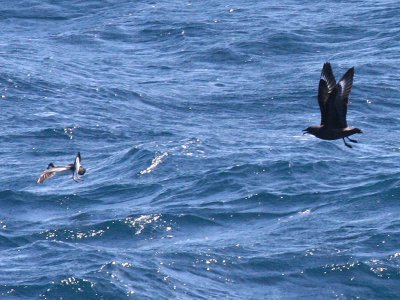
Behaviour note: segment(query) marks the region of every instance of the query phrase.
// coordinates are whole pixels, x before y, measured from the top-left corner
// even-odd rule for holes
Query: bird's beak
[[[302,130],[303,132],[302,136],[303,135],[304,135],[308,133],[306,129]]]

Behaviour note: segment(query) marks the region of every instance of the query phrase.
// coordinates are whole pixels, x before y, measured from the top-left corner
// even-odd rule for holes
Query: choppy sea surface
[[[2,123],[0,135],[0,299],[394,299],[400,297],[400,20],[399,1],[253,1],[99,1],[24,0],[20,1],[3,1],[0,10],[0,111]],[[356,67],[348,114],[348,123],[363,130],[351,150],[340,141],[324,141],[301,133],[304,128],[319,123],[320,118],[316,95],[322,64],[329,60],[338,80],[350,66]],[[68,176],[57,176],[41,185],[36,185],[36,179],[49,163],[63,164],[72,163],[78,150],[87,169],[83,182],[77,184]]]

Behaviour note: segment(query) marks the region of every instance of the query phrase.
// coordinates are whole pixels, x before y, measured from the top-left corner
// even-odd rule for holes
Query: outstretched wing
[[[329,62],[324,64],[322,69],[320,79],[318,93],[318,101],[321,113],[321,125],[327,124],[328,110],[328,101],[336,85],[336,81],[332,71],[332,68]]]
[[[335,98],[335,108],[338,121],[341,128],[347,128],[347,120],[346,120],[348,101],[349,95],[351,91],[353,83],[354,71],[354,66],[345,73],[337,85],[337,94]]]
[[[60,166],[58,167],[51,167],[47,169],[41,174],[37,180],[37,183],[40,184],[44,182],[46,180],[56,175],[57,173],[66,171],[70,170],[70,167],[66,166]]]
[[[79,178],[79,174],[78,173],[81,166],[81,159],[80,152],[78,152],[76,156],[74,164],[74,169],[73,178],[76,182]]]

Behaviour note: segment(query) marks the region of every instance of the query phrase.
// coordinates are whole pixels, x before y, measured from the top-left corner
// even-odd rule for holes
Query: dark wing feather
[[[335,108],[340,127],[345,129],[347,126],[347,120],[346,120],[348,101],[349,95],[352,89],[354,72],[354,67],[348,70],[343,76],[337,85],[337,90],[338,90],[337,94],[335,98]]]
[[[328,112],[329,108],[328,107],[328,100],[330,96],[336,85],[336,81],[332,71],[332,68],[329,62],[324,64],[322,69],[320,79],[318,93],[318,101],[321,113],[321,125],[327,124]]]

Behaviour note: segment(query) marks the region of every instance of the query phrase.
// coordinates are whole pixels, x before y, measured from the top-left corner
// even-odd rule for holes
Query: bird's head
[[[79,175],[84,175],[86,171],[86,169],[82,166],[80,166],[78,172]]]
[[[308,134],[316,135],[317,131],[318,133],[319,127],[311,126],[303,130],[303,135]]]
[[[353,130],[351,130],[355,133],[359,133],[357,134],[362,133],[363,133],[361,129],[357,128],[353,128]]]

